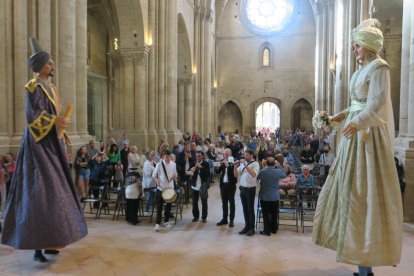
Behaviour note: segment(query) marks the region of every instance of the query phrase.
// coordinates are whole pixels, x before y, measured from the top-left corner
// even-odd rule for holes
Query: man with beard
[[[47,80],[54,72],[54,63],[49,53],[43,51],[35,38],[31,38],[30,42],[33,53],[28,62],[30,68],[38,75],[26,84],[26,110],[27,126],[24,133],[16,162],[16,167],[12,180],[4,220],[4,229],[1,239],[2,243],[18,249],[35,249],[34,260],[43,263],[48,261],[42,251],[46,254],[59,254],[58,248],[62,248],[82,238],[87,235],[87,228],[72,180],[65,148],[65,139],[59,138],[58,133],[69,126],[71,120],[61,115],[61,104],[57,88]]]

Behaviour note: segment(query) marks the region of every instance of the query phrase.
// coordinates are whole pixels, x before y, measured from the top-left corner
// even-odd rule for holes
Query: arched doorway
[[[307,100],[302,98],[297,101],[293,106],[291,112],[292,124],[292,128],[293,130],[298,128],[306,130],[310,130],[313,129],[312,123],[313,109],[311,105]]]
[[[233,132],[236,130],[240,131],[238,133],[243,132],[242,129],[242,114],[240,108],[232,101],[228,101],[221,109],[219,113],[219,122],[218,131],[221,132]]]
[[[280,110],[276,104],[271,102],[265,102],[258,106],[256,110],[256,119],[255,123],[256,129],[257,132],[266,133],[268,134],[274,132],[278,128],[280,128]]]

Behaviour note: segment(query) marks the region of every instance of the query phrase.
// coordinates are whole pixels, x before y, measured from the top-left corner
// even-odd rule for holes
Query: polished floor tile
[[[224,225],[217,228],[216,224],[221,218],[221,203],[217,184],[210,189],[208,222],[204,224],[200,222],[192,223],[191,206],[184,208],[183,218],[170,230],[163,228],[157,233],[153,231],[153,223],[149,224],[149,218],[140,218],[141,222],[136,226],[127,225],[121,216],[118,221],[112,221],[112,216],[103,215],[101,219],[95,220],[92,215],[86,214],[90,234],[82,240],[63,249],[58,256],[47,256],[51,261],[47,264],[39,264],[32,261],[33,251],[19,251],[0,245],[0,275],[163,275],[242,275],[327,276],[331,275],[350,276],[357,267],[335,262],[335,252],[313,245],[311,241],[311,228],[305,228],[305,233],[296,233],[296,226],[281,226],[278,233],[269,237],[257,235],[249,237],[236,234],[244,227],[239,194],[236,195],[237,209],[234,229]],[[398,276],[413,275],[414,265],[414,224],[405,224],[403,255],[401,263],[398,267],[374,267],[375,276],[392,275]]]

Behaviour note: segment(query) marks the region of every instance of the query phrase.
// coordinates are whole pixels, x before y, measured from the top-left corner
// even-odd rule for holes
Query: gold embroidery
[[[54,125],[57,116],[55,115],[49,114],[45,111],[44,111],[30,124],[29,125],[29,129],[31,134],[35,141],[36,142],[37,142],[44,138],[50,131]]]
[[[30,93],[34,93],[35,91],[36,86],[39,86],[51,102],[55,107],[57,112],[59,109],[60,111],[60,107],[58,107],[53,96],[50,95],[48,91],[38,80],[38,79],[35,78],[31,80],[25,85],[25,87]]]

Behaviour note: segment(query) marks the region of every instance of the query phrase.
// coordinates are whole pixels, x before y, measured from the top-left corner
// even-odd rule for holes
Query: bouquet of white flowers
[[[330,119],[328,113],[325,111],[316,111],[315,114],[312,119],[312,124],[314,128],[319,129],[320,129],[331,126],[330,125]]]

